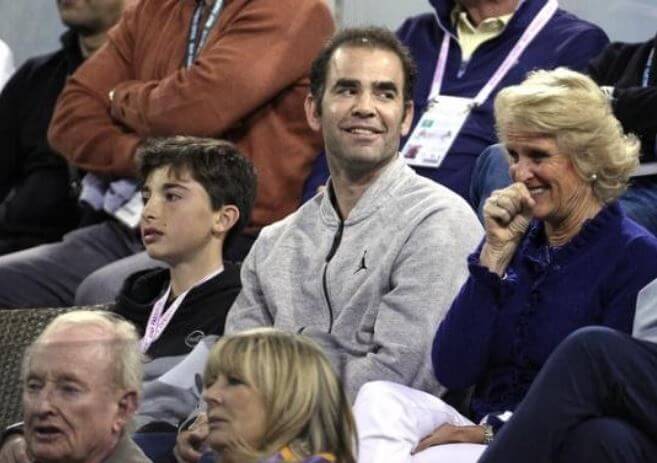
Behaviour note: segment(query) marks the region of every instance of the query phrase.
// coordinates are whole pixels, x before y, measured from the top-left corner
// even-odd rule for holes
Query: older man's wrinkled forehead
[[[47,327],[37,341],[39,344],[45,344],[92,343],[112,342],[116,339],[116,335],[110,324],[106,325],[100,322],[91,321],[83,323],[75,323],[64,321],[58,323],[56,321]]]
[[[28,349],[26,369],[30,368],[36,358],[47,361],[46,365],[50,362],[58,361],[65,365],[77,366],[83,363],[88,363],[96,368],[101,368],[109,365],[112,361],[111,357],[112,347],[118,341],[112,330],[105,326],[94,323],[77,324],[64,322],[48,328],[44,332]]]

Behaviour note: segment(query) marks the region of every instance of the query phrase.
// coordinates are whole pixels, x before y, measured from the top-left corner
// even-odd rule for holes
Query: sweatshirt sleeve
[[[466,261],[467,255],[476,245],[481,236],[481,226],[473,213],[469,211],[452,215],[446,211],[438,211],[426,217],[410,235],[397,257],[390,279],[390,290],[382,297],[374,327],[374,343],[377,349],[365,355],[349,352],[336,346],[336,340],[325,333],[318,333],[314,339],[322,346],[341,376],[347,395],[353,400],[362,385],[372,380],[387,380],[404,384],[416,384],[423,374],[432,377],[429,364],[429,341],[467,275]],[[314,333],[303,332],[313,337]]]
[[[437,331],[433,342],[432,359],[435,374],[439,382],[449,389],[464,389],[476,383],[486,369],[491,351],[490,345],[502,300],[511,292],[516,283],[516,276],[510,268],[504,279],[486,269],[479,263],[480,248],[468,258],[470,274]]]
[[[308,74],[310,64],[333,29],[333,22],[328,9],[320,2],[277,1],[247,2],[226,30],[220,31],[220,37],[206,46],[190,69],[182,68],[162,80],[144,82],[130,81],[119,84],[115,89],[110,112],[114,119],[142,136],[162,135],[177,132],[200,136],[215,136],[233,127],[247,115]]]

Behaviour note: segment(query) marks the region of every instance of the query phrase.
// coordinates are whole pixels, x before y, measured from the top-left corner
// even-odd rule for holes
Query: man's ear
[[[403,136],[408,135],[412,125],[414,114],[414,103],[411,99],[410,101],[404,103],[404,115],[402,121],[401,132]]]
[[[218,234],[220,233],[227,234],[234,225],[236,224],[240,217],[240,212],[237,206],[230,204],[221,207],[219,210],[214,213],[213,222],[213,232]]]
[[[321,124],[320,109],[318,103],[312,95],[313,94],[308,94],[305,100],[304,105],[307,120],[310,127],[315,131],[321,131]]]
[[[138,393],[133,390],[123,392],[118,401],[117,416],[112,426],[112,431],[119,434],[124,430],[137,410],[139,405]]]

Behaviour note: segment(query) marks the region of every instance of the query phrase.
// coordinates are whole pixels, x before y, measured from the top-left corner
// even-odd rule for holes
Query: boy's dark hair
[[[232,143],[226,141],[186,136],[147,139],[137,150],[137,162],[140,179],[143,183],[154,170],[164,167],[169,167],[172,174],[178,176],[188,172],[193,179],[201,184],[209,196],[212,209],[216,211],[226,204],[236,205],[240,214],[238,221],[228,233],[224,245],[225,249],[241,231],[249,221],[256,193],[256,174],[252,165],[238,150]]]
[[[395,34],[387,29],[379,27],[366,27],[364,28],[351,28],[343,30],[330,39],[312,63],[310,74],[310,91],[320,109],[325,89],[329,63],[336,50],[342,47],[364,48],[384,50],[394,53],[401,60],[404,78],[403,98],[405,103],[411,102],[413,96],[414,88],[417,77],[417,67],[409,50],[399,40]]]

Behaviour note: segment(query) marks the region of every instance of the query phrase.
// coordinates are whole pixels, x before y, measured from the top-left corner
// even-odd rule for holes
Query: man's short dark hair
[[[394,53],[401,60],[404,78],[403,97],[405,104],[413,99],[414,88],[417,77],[417,67],[409,50],[399,40],[394,33],[387,29],[379,27],[367,27],[363,28],[354,28],[346,29],[336,34],[324,47],[312,64],[310,75],[310,92],[320,108],[325,89],[328,72],[328,65],[335,51],[343,47],[366,48],[384,50]]]
[[[137,158],[139,175],[143,183],[157,168],[168,167],[173,175],[179,176],[187,173],[204,188],[210,197],[211,208],[215,211],[228,204],[237,206],[240,214],[239,220],[227,235],[224,246],[229,246],[231,241],[239,234],[249,221],[256,193],[256,174],[252,165],[231,142],[219,140],[185,136],[148,139],[141,145],[137,153]]]

